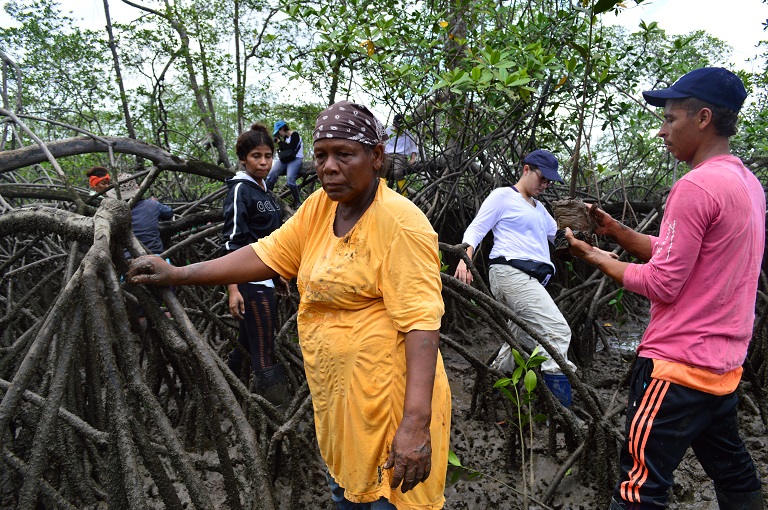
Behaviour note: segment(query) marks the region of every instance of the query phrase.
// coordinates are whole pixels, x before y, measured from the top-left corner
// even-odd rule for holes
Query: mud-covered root
[[[575,238],[594,246],[598,243],[595,235],[596,223],[593,216],[589,214],[589,210],[586,204],[580,199],[564,199],[552,203],[554,217],[557,223],[557,232],[555,238],[554,244],[556,252],[561,252],[568,249],[568,243],[565,237],[565,228],[570,228]]]
[[[17,244],[27,258],[11,254],[4,265],[12,271],[3,289],[14,288],[20,279],[42,272],[40,281],[57,283],[63,274],[62,286],[53,288],[53,300],[32,300],[32,309],[17,301],[7,300],[6,310],[19,310],[18,316],[5,320],[10,335],[3,337],[0,353],[0,448],[2,504],[31,510],[41,503],[48,507],[71,508],[107,504],[112,508],[148,508],[161,502],[166,508],[178,510],[191,504],[194,508],[212,509],[217,506],[207,473],[215,473],[227,508],[276,509],[274,480],[279,476],[294,499],[306,492],[308,474],[293,480],[276,471],[285,466],[319,466],[309,426],[297,434],[298,427],[311,422],[306,388],[300,403],[288,405],[285,415],[251,393],[228,369],[211,344],[202,338],[173,292],[122,285],[115,268],[123,266],[124,245],[135,255],[143,250],[130,233],[130,214],[125,203],[105,200],[93,219],[51,209],[13,212],[0,222],[35,231],[37,247]],[[56,251],[55,258],[46,259],[39,245],[49,239],[39,232],[54,232],[72,245]],[[272,437],[277,430],[290,445],[277,463],[274,452],[282,442]],[[228,327],[208,314],[206,319],[220,329]],[[7,294],[29,300],[24,293]]]

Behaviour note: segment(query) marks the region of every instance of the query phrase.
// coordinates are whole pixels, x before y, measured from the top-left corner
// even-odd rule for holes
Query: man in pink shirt
[[[596,207],[591,209],[599,224],[598,233],[610,237],[645,264],[631,264],[612,259],[566,232],[572,253],[593,265],[633,292],[647,296],[651,302],[651,319],[638,350],[638,358],[630,381],[625,442],[620,455],[621,478],[616,487],[610,510],[665,508],[674,472],[689,445],[714,483],[719,509],[762,510],[761,480],[738,432],[736,391],[752,333],[757,285],[764,249],[766,201],[760,182],[731,152],[729,145],[746,92],[740,78],[723,68],[700,68],[685,75],[667,89],[643,92],[647,103],[664,108],[664,121],[658,135],[672,155],[693,169],[674,185],[668,198],[658,237],[644,235],[630,230]]]

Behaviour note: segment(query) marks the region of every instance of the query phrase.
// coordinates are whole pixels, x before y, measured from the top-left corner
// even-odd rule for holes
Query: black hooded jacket
[[[224,221],[224,226],[221,233],[222,249],[226,252],[234,251],[244,246],[248,245],[269,234],[280,227],[282,214],[278,203],[272,193],[264,190],[259,186],[244,171],[239,171],[236,175],[225,182],[229,190],[223,205]]]

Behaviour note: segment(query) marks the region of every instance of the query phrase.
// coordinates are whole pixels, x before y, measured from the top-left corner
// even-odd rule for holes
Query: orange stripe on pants
[[[620,492],[622,499],[628,502],[639,503],[639,490],[647,478],[649,470],[645,464],[645,447],[652,428],[653,422],[670,384],[669,382],[653,379],[650,384],[633,419],[629,430],[628,449],[634,460],[633,468],[628,473],[628,480],[621,483]]]

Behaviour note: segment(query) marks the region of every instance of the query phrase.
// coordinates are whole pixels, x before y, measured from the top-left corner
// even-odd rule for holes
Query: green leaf
[[[501,387],[503,388],[499,388],[499,391],[509,400],[516,406],[520,406],[519,405],[517,398],[510,391],[510,390],[505,387]]]
[[[472,480],[476,478],[482,477],[482,473],[481,473],[477,471],[473,471],[467,476],[467,480],[471,481]]]
[[[523,365],[518,365],[514,371],[512,376],[512,380],[514,384],[518,384],[517,383],[520,379],[521,378],[523,373],[524,367]]]
[[[512,87],[517,87],[528,83],[532,80],[529,78],[522,78],[507,84],[507,86]]]
[[[535,389],[537,384],[537,380],[536,373],[532,371],[528,371],[525,376],[524,383],[526,390],[530,393]]]
[[[566,60],[566,68],[569,74],[574,72],[577,66],[578,62],[576,58],[572,57]]]
[[[522,357],[520,353],[516,349],[512,349],[511,351],[513,355],[515,362],[518,366],[525,366],[525,361]]]
[[[498,380],[494,383],[494,388],[499,388],[508,386],[512,380],[513,379],[507,378],[503,378]]]
[[[584,60],[588,60],[589,56],[589,55],[586,49],[582,46],[572,41],[568,41],[568,44],[576,50]]]
[[[449,450],[448,457],[448,463],[453,466],[463,468],[463,467],[458,457],[453,450]]]

